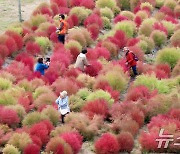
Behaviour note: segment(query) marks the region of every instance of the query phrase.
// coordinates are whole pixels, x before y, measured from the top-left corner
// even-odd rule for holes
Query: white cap
[[[61,97],[66,97],[67,95],[67,91],[64,91],[60,92]]]

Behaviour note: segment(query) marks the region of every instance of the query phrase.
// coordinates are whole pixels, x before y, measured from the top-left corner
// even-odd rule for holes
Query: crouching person
[[[62,123],[64,123],[64,119],[65,117],[70,111],[68,99],[67,92],[66,91],[62,91],[61,93],[60,91],[60,94],[57,100],[56,101],[57,105],[58,103],[58,110],[60,111],[62,120]]]

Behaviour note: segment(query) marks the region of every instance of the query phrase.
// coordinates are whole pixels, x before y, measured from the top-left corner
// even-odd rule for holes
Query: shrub
[[[114,153],[118,153],[119,149],[118,140],[117,142],[116,136],[112,135],[114,134],[107,133],[105,134],[103,134],[95,143],[95,149],[97,154],[103,154]]]
[[[67,7],[68,5],[68,4],[66,0],[60,0],[62,1],[56,0],[50,0],[50,3],[55,3],[59,6],[57,7]]]
[[[17,114],[20,119],[21,122],[26,114],[26,112],[23,106],[18,104],[17,105],[13,105],[7,106],[7,109],[11,109],[15,111],[16,111]]]
[[[102,90],[97,90],[93,92],[87,97],[87,101],[93,101],[99,99],[103,99],[108,102],[108,103],[111,107],[112,103],[113,105],[114,99],[112,99],[110,94],[109,93]]]
[[[51,106],[46,107],[48,108],[43,109],[42,113],[41,111],[42,115],[44,115],[48,117],[48,118],[52,123],[52,124],[56,126],[58,124],[60,117],[60,113],[53,107]]]
[[[70,145],[72,149],[74,154],[76,154],[80,151],[82,144],[82,140],[83,138],[79,133],[75,132],[71,132],[67,133],[64,133],[60,135],[61,139],[62,137],[64,141]]]
[[[114,23],[116,23],[120,22],[124,20],[128,20],[129,19],[125,16],[123,16],[121,14],[117,15],[114,19]]]
[[[9,144],[5,145],[7,146],[1,151],[5,154],[20,154],[20,151],[18,150],[19,149],[14,146]]]
[[[119,14],[128,18],[128,20],[132,20],[132,22],[135,16],[134,13],[133,13],[129,11],[123,11]]]
[[[167,30],[168,32],[168,36],[171,36],[174,32],[175,26],[176,25],[171,22],[163,20],[162,22],[164,26]]]
[[[91,76],[97,76],[99,72],[102,68],[102,66],[100,62],[96,61],[91,61],[90,64],[91,65],[85,68],[85,73]]]
[[[153,28],[156,30],[158,30],[165,33],[167,36],[168,34],[168,32],[166,28],[167,27],[163,27],[165,26],[161,23],[156,22],[155,24],[154,22]]]
[[[175,31],[173,35],[172,35],[170,39],[171,43],[172,46],[175,47],[180,47],[180,30],[176,30],[178,31]]]
[[[112,0],[97,0],[96,3],[96,7],[99,8],[103,8],[107,7],[113,10],[113,7],[114,9],[116,5],[116,1]]]
[[[78,82],[72,79],[68,78],[63,78],[65,79],[61,78],[58,78],[52,85],[52,87],[58,96],[60,92],[64,90],[65,90],[67,91],[69,95],[76,93],[80,87],[78,84]]]
[[[150,36],[153,40],[156,46],[161,47],[164,43],[165,45],[165,43],[167,39],[166,34],[165,33],[158,30],[154,30],[151,34],[151,36]]]
[[[106,48],[102,47],[97,47],[93,50],[98,54],[98,58],[105,58],[106,60],[110,60],[110,53]]]
[[[73,15],[74,14],[78,17],[79,21],[79,22],[81,25],[88,16],[91,12],[90,10],[86,9],[83,7],[74,7],[70,10],[69,15]]]
[[[85,86],[86,87],[89,89],[93,89],[92,88],[95,82],[95,78],[93,77],[88,76],[90,75],[83,74],[79,74],[77,78],[78,81],[83,83]]]
[[[139,99],[143,101],[144,102],[146,102],[157,94],[157,91],[155,90],[151,92],[146,86],[138,86],[128,91],[128,93],[126,97],[127,101],[138,101]]]
[[[45,93],[38,97],[34,102],[35,107],[36,107],[40,109],[42,107],[46,105],[52,105],[52,104],[56,99],[56,95],[55,94],[51,92],[52,93]]]
[[[9,55],[11,55],[18,50],[17,44],[16,43],[14,39],[10,36],[9,35],[5,42],[5,44],[9,51]]]
[[[179,18],[180,17],[180,13],[179,9],[180,11],[180,6],[178,4],[174,9],[174,13],[176,18]]]
[[[23,152],[25,154],[39,154],[40,152],[40,148],[35,144],[30,144],[26,146]]]
[[[48,119],[48,117],[41,114],[41,113],[34,111],[36,112],[29,113],[26,115],[22,122],[23,126],[30,126],[39,122],[43,120]]]
[[[117,57],[118,53],[118,51],[117,46],[113,43],[107,40],[105,41],[103,41],[101,45],[101,47],[102,47],[106,48],[110,53],[112,58],[113,57]]]
[[[180,75],[180,59],[175,66],[172,71],[172,76],[175,77]]]
[[[97,24],[99,27],[100,28],[104,27],[103,26],[103,22],[101,17],[100,16],[100,15],[93,13],[87,17],[84,21],[85,28],[86,27],[87,27],[92,24]]]
[[[13,38],[17,46],[18,50],[21,50],[23,46],[23,40],[21,35],[16,32],[9,30],[10,31],[6,31],[5,34]]]
[[[120,152],[127,151],[127,152],[131,152],[132,148],[133,150],[134,143],[134,139],[132,135],[130,134],[132,133],[126,132],[121,132],[118,136],[117,134],[117,139],[119,144],[120,150]]]
[[[106,17],[109,19],[113,19],[114,17],[114,15],[111,9],[107,7],[103,8],[100,9],[101,16]]]
[[[102,17],[103,23],[103,28],[106,29],[111,29],[111,24],[110,19],[109,19],[106,17]]]
[[[114,29],[116,30],[120,30],[124,31],[127,37],[133,37],[134,36],[136,27],[134,22],[128,21],[124,20],[126,21],[119,22],[115,25]]]
[[[69,41],[65,43],[65,48],[70,50],[70,52],[72,48],[77,48],[78,49],[78,53],[75,55],[73,56],[77,56],[80,52],[82,49],[82,48],[81,44],[77,41],[73,40],[69,40]],[[73,54],[72,53],[72,55],[73,55]]]
[[[168,63],[171,67],[172,70],[177,63],[180,58],[180,50],[179,48],[175,49],[177,48],[165,48],[161,50],[160,50],[157,55],[156,58],[156,63],[159,64],[164,63]]]
[[[177,6],[177,2],[174,0],[167,0],[164,2],[164,6],[165,6],[173,10],[174,10],[175,6]]]
[[[12,84],[13,83],[9,80],[4,78],[0,78],[0,90],[5,90],[11,88]]]
[[[146,11],[142,10],[141,10],[136,13],[136,17],[139,16],[140,17],[142,21],[148,18],[148,13]]]
[[[46,17],[44,15],[38,14],[34,16],[33,15],[30,19],[30,22],[33,28],[34,27],[38,27],[41,23],[46,22]]]
[[[164,4],[165,0],[156,0],[156,6],[157,8],[161,8]]]
[[[47,93],[51,93],[52,92],[48,86],[40,86],[37,88],[36,89],[33,94],[33,98],[36,99],[41,95]]]
[[[46,152],[50,153],[51,152],[55,153],[68,154],[73,154],[72,148],[71,148],[69,144],[64,141],[64,140],[59,137],[54,137],[56,138],[51,138],[51,139],[46,146]]]
[[[104,118],[106,118],[108,113],[108,103],[104,100],[94,100],[96,101],[92,101],[85,104],[82,110],[87,113],[90,118],[92,119],[96,114],[102,116]]]
[[[12,109],[9,109],[5,107],[1,107],[0,110],[0,122],[5,124],[12,125],[17,125],[20,121],[20,120],[16,111]]]
[[[3,60],[7,55],[8,57],[9,52],[9,48],[8,50],[7,46],[3,45],[0,45],[0,56]]]
[[[13,134],[8,142],[8,144],[12,144],[14,146],[18,148],[22,151],[24,150],[24,149],[27,145],[32,143],[32,141],[30,137],[27,133],[23,132],[22,134],[16,133]]]
[[[130,10],[130,1],[128,0],[118,0],[116,1],[118,6],[123,10]]]
[[[12,81],[10,82],[14,83],[16,79],[15,80],[15,76],[14,76],[10,73],[9,73],[6,71],[0,71],[0,77],[8,80],[8,81]]]
[[[152,90],[156,90],[157,89],[159,93],[169,93],[170,91],[170,90],[166,82],[164,81],[159,80],[154,76],[150,75],[152,76],[146,75],[142,75],[138,76],[134,83],[136,85],[134,86],[143,85],[147,87],[152,91]]]
[[[26,49],[27,53],[34,55],[41,53],[40,52],[40,45],[34,42],[28,42],[26,45]]]
[[[53,128],[52,124],[48,121],[42,121],[38,123],[33,125],[30,129],[30,134],[31,136],[35,135],[35,136],[39,137],[42,143],[42,144],[46,144],[49,140],[49,135],[51,131]]]
[[[79,90],[76,94],[77,97],[78,95],[81,99],[86,100],[88,95],[91,93],[90,90],[87,89],[87,88],[83,88]]]
[[[37,37],[36,36],[35,41],[41,48],[42,54],[43,54],[47,53],[50,48],[51,50],[52,45],[50,40],[46,37]]]
[[[88,26],[87,29],[90,33],[91,34],[91,38],[94,40],[96,40],[99,34],[99,29],[100,31],[99,25],[95,24],[92,24]]]
[[[162,6],[160,10],[159,11],[164,13],[165,14],[166,14],[173,17],[174,15],[173,9],[172,11],[169,7],[165,6]]]

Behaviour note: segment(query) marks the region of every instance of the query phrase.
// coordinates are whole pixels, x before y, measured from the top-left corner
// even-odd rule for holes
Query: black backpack
[[[134,60],[137,61],[139,60],[137,56],[132,52],[133,56],[134,56]]]

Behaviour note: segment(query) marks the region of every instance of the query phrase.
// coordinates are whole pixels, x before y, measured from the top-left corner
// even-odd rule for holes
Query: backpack
[[[138,61],[139,60],[137,56],[132,52],[132,53],[134,57],[133,57],[135,61]]]

